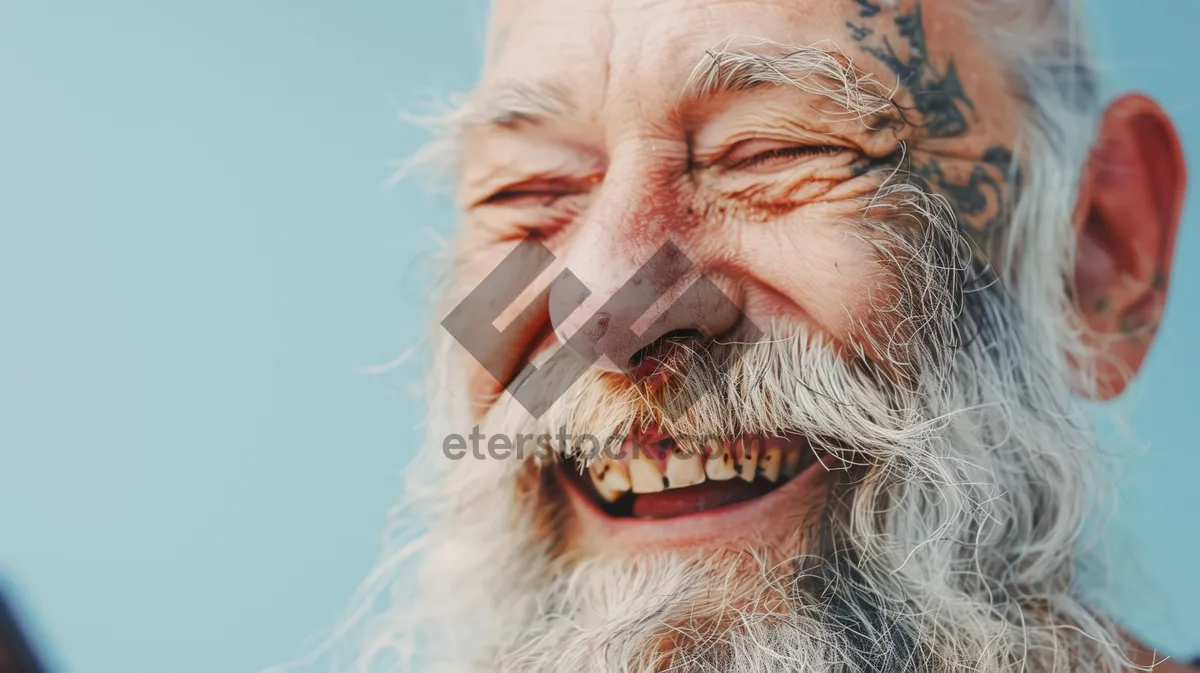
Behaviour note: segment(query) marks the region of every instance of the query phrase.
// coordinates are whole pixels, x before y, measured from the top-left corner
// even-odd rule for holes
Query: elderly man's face
[[[524,0],[498,4],[490,55],[465,143],[460,194],[469,216],[460,281],[469,286],[512,250],[514,241],[534,234],[558,257],[551,273],[567,268],[591,294],[561,280],[550,285],[545,312],[496,348],[504,371],[515,371],[523,357],[578,334],[568,346],[596,369],[626,372],[632,384],[663,368],[662,352],[680,342],[693,349],[758,338],[760,330],[785,339],[802,332],[838,347],[896,378],[908,363],[896,360],[913,319],[898,278],[905,270],[881,253],[880,240],[851,225],[894,172],[950,200],[982,257],[1004,232],[1017,108],[1001,68],[978,39],[972,39],[963,18],[934,3],[888,10],[870,1],[573,2]],[[725,543],[724,535],[794,533],[794,518],[820,498],[826,477],[809,440],[788,427],[733,428],[698,447],[684,447],[657,419],[639,415],[630,446],[663,445],[676,453],[593,461],[584,491],[615,519],[667,519],[751,499],[804,472],[804,488],[790,488],[767,509],[739,508],[720,517],[613,526],[576,498],[574,543],[611,553],[627,546]],[[643,272],[659,300],[649,311],[637,301],[603,305],[667,244],[677,246],[691,263],[686,271],[670,264]],[[899,206],[880,202],[876,217],[895,229],[923,235],[921,218],[886,212]],[[482,371],[474,380],[483,401],[504,382]],[[698,277],[712,283],[686,294]]]
[[[448,499],[426,541],[429,561],[418,585],[424,621],[483,636],[444,650],[485,669],[574,670],[1001,670],[1067,651],[1105,671],[1118,661],[1110,630],[1078,600],[1069,577],[1092,474],[1090,437],[1072,422],[1071,390],[1111,396],[1121,389],[1105,368],[1136,370],[1160,315],[1183,178],[1177,143],[1161,111],[1143,99],[1121,102],[1106,120],[1094,161],[1082,171],[1092,84],[1066,39],[1070,28],[1049,0],[1007,3],[864,0],[501,0],[496,4],[483,80],[456,120],[460,155],[458,198],[466,215],[449,298],[464,301],[443,324],[466,349],[451,347],[436,392],[469,397],[462,419],[445,412],[455,433],[478,423],[485,438],[504,433],[521,452],[515,460],[458,462],[432,495]],[[984,35],[983,5],[1001,6],[990,18],[1045,31],[1007,52]],[[472,324],[466,303],[501,316],[492,325]],[[1015,72],[1038,59],[1055,61],[1036,77]],[[440,599],[449,593],[477,596],[470,605]],[[1087,330],[1117,338],[1077,340]]]

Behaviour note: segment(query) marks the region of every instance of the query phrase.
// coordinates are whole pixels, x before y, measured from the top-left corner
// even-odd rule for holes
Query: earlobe
[[[1082,178],[1075,222],[1077,249],[1073,296],[1087,336],[1087,344],[1095,354],[1095,395],[1103,400],[1119,395],[1141,366],[1161,321],[1186,183],[1186,172],[1182,150],[1171,120],[1155,102],[1141,95],[1127,95],[1112,103],[1106,111],[1098,138]]]

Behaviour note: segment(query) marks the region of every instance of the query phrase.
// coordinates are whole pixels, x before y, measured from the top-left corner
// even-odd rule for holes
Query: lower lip
[[[832,456],[825,455],[784,484],[759,497],[729,505],[674,517],[653,519],[609,516],[568,477],[559,474],[559,479],[577,516],[577,532],[586,539],[599,541],[606,549],[610,540],[638,547],[690,547],[717,542],[750,538],[764,539],[794,518],[800,518],[820,504],[825,478],[834,462]]]

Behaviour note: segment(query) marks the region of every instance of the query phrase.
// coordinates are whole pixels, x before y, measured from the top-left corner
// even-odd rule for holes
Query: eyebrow
[[[849,115],[865,118],[881,114],[893,107],[892,93],[871,74],[862,72],[854,67],[853,61],[831,42],[805,46],[796,46],[765,40],[755,40],[737,49],[729,48],[735,37],[719,48],[709,49],[693,69],[681,93],[682,101],[692,101],[722,94],[767,86],[789,85],[807,93],[828,98],[844,107]]]
[[[869,118],[895,108],[890,93],[873,75],[856,70],[851,60],[830,41],[804,47],[757,39],[735,50],[730,48],[735,35],[721,47],[707,50],[693,69],[681,92],[681,102],[693,102],[726,93],[767,86],[790,85],[808,93],[831,99],[846,109],[848,116]],[[574,111],[575,106],[566,88],[552,82],[512,82],[480,94],[468,102],[459,116],[458,125],[464,127],[496,127],[509,129],[528,124],[539,125]],[[822,43],[832,48],[823,50]]]
[[[463,123],[468,126],[490,126],[510,128],[523,124],[541,124],[552,118],[560,117],[571,111],[574,106],[563,88],[553,83],[531,83],[517,82],[489,91],[469,103],[469,109],[464,116]]]

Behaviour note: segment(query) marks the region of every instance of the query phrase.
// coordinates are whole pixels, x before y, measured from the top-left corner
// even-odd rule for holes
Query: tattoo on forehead
[[[922,137],[937,139],[963,137],[976,115],[975,106],[962,84],[953,56],[940,68],[930,60],[920,1],[916,1],[909,12],[894,11],[889,24],[881,6],[866,0],[852,0],[861,20],[846,22],[852,37],[864,51],[885,65],[898,79],[899,83],[913,97],[912,107]],[[1007,201],[1007,186],[1018,181],[1014,171],[1012,150],[1002,145],[995,145],[986,149],[966,172],[961,169],[948,171],[936,156],[918,159],[909,154],[906,159],[912,172],[949,200],[960,222],[974,238],[981,254],[992,254],[1011,213]],[[896,34],[895,42],[887,32]]]
[[[854,0],[854,4],[859,8],[859,17],[868,18],[873,17],[881,12],[881,5],[873,3],[869,0]]]
[[[864,43],[862,49],[885,64],[899,78],[900,84],[913,93],[916,110],[920,115],[926,131],[933,137],[952,137],[960,135],[966,130],[966,118],[960,106],[973,110],[973,105],[963,89],[952,58],[948,63],[944,73],[939,73],[929,59],[921,10],[919,2],[910,14],[900,14],[894,20],[900,36],[907,44],[907,59],[898,54],[889,37],[884,34],[880,47]]]

